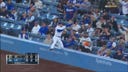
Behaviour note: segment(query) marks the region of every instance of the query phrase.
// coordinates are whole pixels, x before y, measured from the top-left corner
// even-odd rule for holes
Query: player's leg
[[[53,42],[50,48],[50,49],[54,49],[55,45],[56,44],[58,39],[56,38],[58,37],[53,37]]]
[[[58,43],[60,44],[60,48],[64,48],[61,38],[59,38]]]

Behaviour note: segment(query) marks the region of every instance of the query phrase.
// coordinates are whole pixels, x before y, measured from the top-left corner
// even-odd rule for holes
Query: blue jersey
[[[20,33],[20,38],[25,39],[29,39],[29,37],[28,33],[22,34],[24,33]]]
[[[48,31],[48,27],[46,26],[45,27],[41,27],[39,30],[39,34],[40,33],[42,34],[40,35],[47,34]]]
[[[68,20],[72,19],[76,10],[75,7],[71,7],[67,6],[66,8],[65,6],[66,18]]]
[[[88,18],[84,19],[84,24],[90,24],[91,22],[91,18],[90,17],[86,17]]]
[[[5,4],[7,5],[7,10],[12,10],[14,8],[14,4],[12,3],[8,4],[10,3]]]
[[[14,20],[15,20],[15,16],[13,14],[9,14],[9,17]]]
[[[61,26],[63,27],[57,26],[56,25],[55,32],[55,36],[61,37],[63,30],[67,27],[65,26]]]

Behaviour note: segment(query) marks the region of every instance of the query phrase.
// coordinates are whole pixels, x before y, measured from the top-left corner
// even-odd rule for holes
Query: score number
[[[26,53],[23,55],[17,55],[7,54],[6,57],[6,64],[39,64],[39,54],[37,53]]]

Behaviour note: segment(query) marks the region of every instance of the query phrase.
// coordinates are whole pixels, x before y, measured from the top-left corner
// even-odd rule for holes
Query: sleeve
[[[64,26],[60,28],[58,27],[56,27],[57,32],[61,32],[67,27],[65,26]]]
[[[123,5],[125,4],[125,2],[121,0],[118,1]]]
[[[62,29],[57,29],[57,32],[62,32],[64,30]]]
[[[116,47],[116,42],[113,42],[112,45],[114,47]]]
[[[29,22],[32,22],[35,18],[33,15],[29,20]]]
[[[41,27],[38,32],[41,33]]]
[[[128,31],[128,28],[127,28],[123,26],[123,29],[126,31]]]
[[[119,29],[119,32],[123,34],[126,34],[124,33],[126,32],[121,29]]]

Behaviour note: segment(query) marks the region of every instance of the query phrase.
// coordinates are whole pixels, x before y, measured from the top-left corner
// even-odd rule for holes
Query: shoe
[[[51,48],[50,47],[49,51],[53,51],[55,49]]]

